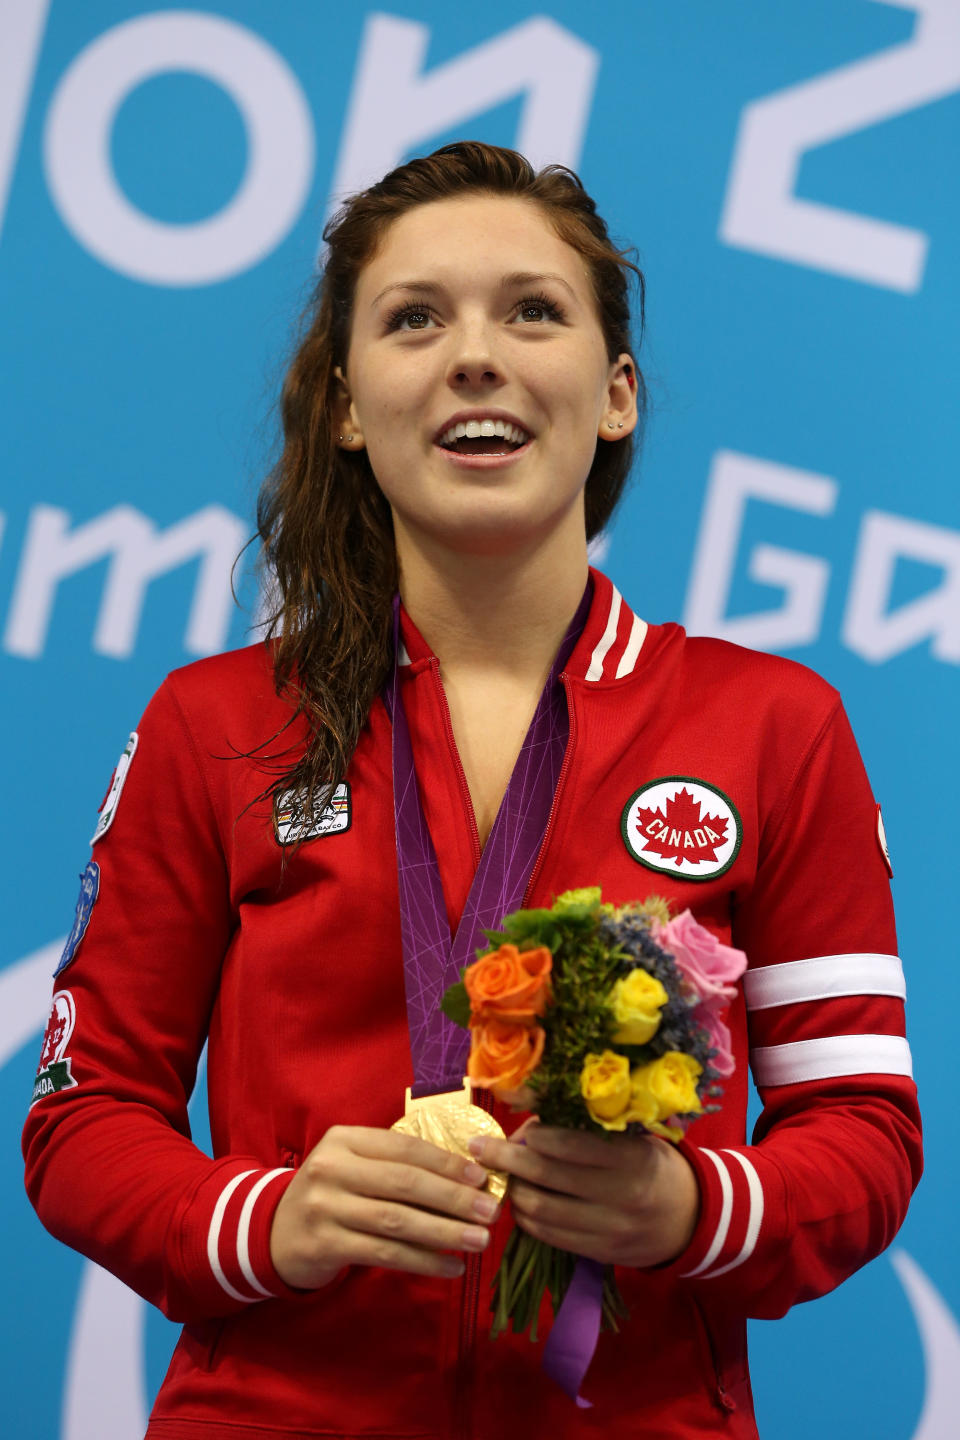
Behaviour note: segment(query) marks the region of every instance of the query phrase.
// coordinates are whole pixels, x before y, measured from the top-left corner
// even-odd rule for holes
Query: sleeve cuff
[[[184,1282],[195,1308],[198,1302],[207,1314],[229,1314],[264,1299],[293,1297],[303,1293],[286,1286],[275,1270],[270,1257],[270,1233],[276,1208],[295,1172],[288,1168],[267,1169],[235,1159],[217,1166],[196,1191],[183,1222],[181,1248]]]
[[[771,1187],[782,1188],[782,1183],[776,1169],[759,1159],[755,1147],[734,1147],[717,1150],[693,1146],[684,1140],[677,1146],[694,1171],[700,1193],[700,1214],[696,1228],[687,1249],[660,1270],[681,1279],[713,1279],[728,1273],[749,1261],[761,1239],[765,1240],[772,1214],[783,1214],[783,1197],[770,1195]]]

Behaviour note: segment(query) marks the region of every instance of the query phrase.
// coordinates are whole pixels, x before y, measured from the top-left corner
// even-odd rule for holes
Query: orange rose
[[[518,1089],[537,1067],[543,1053],[545,1034],[543,1028],[537,1025],[529,1026],[506,1022],[498,1018],[492,1018],[471,1026],[471,1046],[467,1066],[468,1076],[474,1085],[486,1087],[494,1091]]]
[[[496,950],[481,957],[464,971],[464,980],[474,1018],[485,1019],[493,1018],[532,1022],[535,1016],[543,1014],[550,997],[551,950],[543,946],[520,953],[515,945],[503,944]]]

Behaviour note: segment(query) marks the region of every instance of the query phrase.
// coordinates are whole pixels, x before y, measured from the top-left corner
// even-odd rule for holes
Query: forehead
[[[444,282],[498,281],[504,271],[553,271],[561,274],[587,300],[592,296],[591,276],[581,255],[557,235],[544,209],[536,202],[519,197],[492,195],[470,195],[425,203],[405,213],[391,223],[377,249],[358,276],[357,300],[376,295],[384,286],[409,277],[424,277],[428,269]]]

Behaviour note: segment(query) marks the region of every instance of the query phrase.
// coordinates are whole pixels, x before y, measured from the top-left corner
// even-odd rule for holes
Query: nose
[[[504,378],[503,372],[489,324],[479,318],[456,328],[454,342],[451,349],[447,380],[457,388],[496,383]]]

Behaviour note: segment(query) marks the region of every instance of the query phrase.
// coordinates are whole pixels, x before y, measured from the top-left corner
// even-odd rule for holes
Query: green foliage
[[[469,1028],[470,1018],[470,1003],[465,984],[461,981],[449,987],[441,1000],[440,1007],[443,1013],[452,1021],[463,1028]]]

